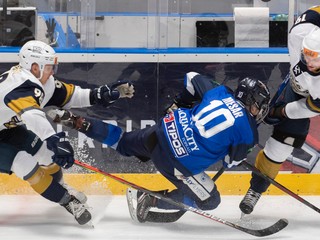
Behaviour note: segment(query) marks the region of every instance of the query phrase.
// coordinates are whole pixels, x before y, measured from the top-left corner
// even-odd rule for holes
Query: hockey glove
[[[166,113],[170,113],[178,109],[179,108],[192,108],[193,104],[193,102],[188,102],[184,101],[182,97],[181,98],[181,94],[177,95],[176,95],[174,99],[172,104],[168,107],[166,109]]]
[[[285,111],[285,109],[286,103],[282,102],[278,102],[280,103],[276,103],[275,106],[270,109],[269,113],[264,120],[264,122],[270,125],[276,125],[283,121],[283,120],[287,118]]]
[[[135,90],[134,91],[134,86],[132,85],[130,81],[120,80],[122,81],[117,81],[117,82],[112,84],[111,89],[113,92],[115,89],[120,93],[119,98],[132,98],[134,94]]]
[[[109,87],[108,85],[104,85],[92,90],[90,94],[90,101],[91,105],[98,104],[102,105],[105,107],[107,107],[118,99],[127,97],[130,98],[132,97],[134,92],[134,88],[132,84],[128,81],[118,81]]]
[[[46,139],[48,149],[54,152],[54,155],[52,156],[53,162],[66,169],[71,167],[73,165],[74,161],[74,153],[73,149],[65,135],[65,132],[62,132],[55,134]]]

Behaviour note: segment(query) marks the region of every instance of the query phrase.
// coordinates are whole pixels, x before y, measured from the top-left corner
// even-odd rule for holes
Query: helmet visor
[[[56,74],[58,69],[58,64],[46,64],[43,70],[44,73],[50,73],[48,74],[52,73],[52,75]]]
[[[300,55],[301,62],[305,64],[306,65],[311,65],[320,66],[320,57],[318,53],[308,49],[304,48],[301,52],[301,57]]]

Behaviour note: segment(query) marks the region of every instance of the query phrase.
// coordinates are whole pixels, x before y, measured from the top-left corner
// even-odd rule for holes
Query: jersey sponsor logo
[[[164,122],[166,123],[169,122],[174,121],[174,114],[173,113],[169,113],[171,114],[167,114],[164,118]]]
[[[179,122],[182,127],[184,135],[185,141],[190,148],[190,151],[194,151],[199,150],[199,148],[194,138],[193,133],[193,129],[190,127],[188,118],[186,113],[180,109],[178,109],[179,121]]]
[[[202,201],[207,199],[211,196],[210,195],[206,189],[200,184],[199,183],[193,176],[187,177],[180,175],[181,176],[177,176],[176,175],[177,179],[184,181],[182,182],[187,185]],[[211,179],[210,180],[211,182]]]
[[[181,139],[177,130],[176,124],[175,123],[175,119],[173,113],[171,113],[165,117],[164,120],[165,129],[170,143],[176,157],[179,158],[183,157],[188,155],[188,154],[181,141]]]

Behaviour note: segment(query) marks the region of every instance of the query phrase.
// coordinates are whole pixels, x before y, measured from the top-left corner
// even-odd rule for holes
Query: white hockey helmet
[[[45,65],[51,65],[54,67],[53,69],[56,74],[57,66],[58,62],[57,61],[57,57],[55,51],[52,47],[45,43],[37,40],[31,40],[24,44],[20,50],[19,55],[20,60],[19,65],[23,68],[27,70],[31,70],[31,67],[33,63],[37,63],[39,66],[41,74],[40,75],[40,79],[42,76]]]
[[[320,28],[316,28],[304,37],[302,44],[302,51],[301,58],[302,62],[306,64],[306,58],[313,59],[315,59],[320,58]]]

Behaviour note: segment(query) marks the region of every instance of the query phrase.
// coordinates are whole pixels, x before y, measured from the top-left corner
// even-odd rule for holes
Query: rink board
[[[65,174],[64,180],[72,186],[89,194],[103,194],[110,192],[115,195],[121,195],[125,193],[127,186],[99,174]],[[295,193],[302,195],[320,195],[320,174],[298,174],[282,173],[277,176],[276,181],[277,181]],[[247,190],[249,186],[249,182],[251,177],[251,173],[240,173],[225,173],[220,177],[216,183],[221,194],[224,195],[243,195]],[[167,181],[164,177],[159,174],[113,174],[138,185],[154,191],[167,188],[172,189],[173,185]],[[0,174],[0,194],[34,194],[34,192],[28,184],[27,182],[21,180],[14,175]],[[280,195],[284,194],[283,192],[273,186],[271,186],[266,194],[275,195]],[[216,173],[213,172],[208,174],[212,176]]]

